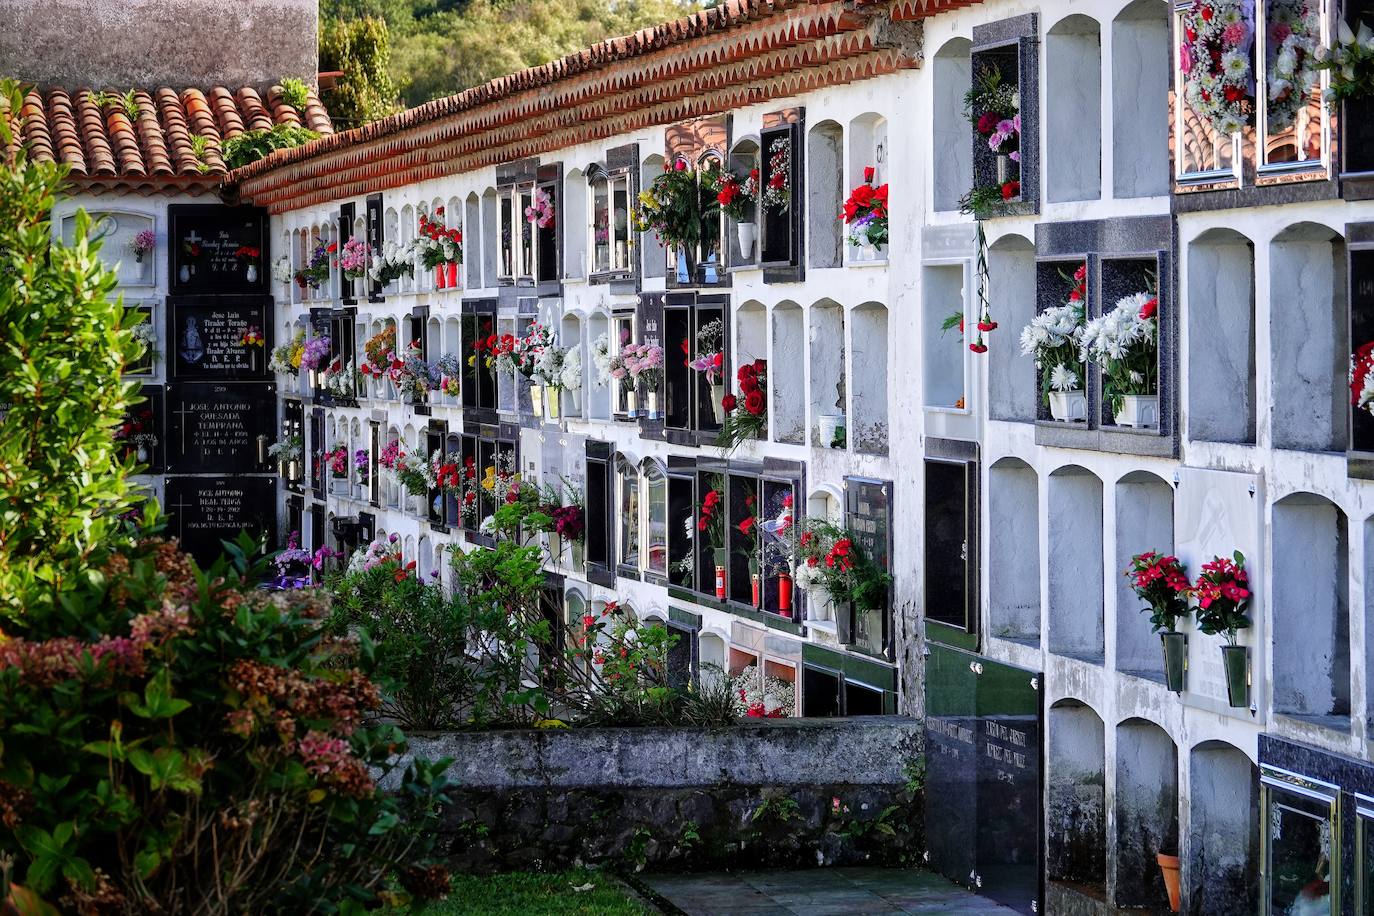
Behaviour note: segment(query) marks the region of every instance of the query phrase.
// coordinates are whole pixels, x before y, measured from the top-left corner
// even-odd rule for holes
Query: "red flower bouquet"
[[[1250,624],[1247,611],[1251,593],[1248,586],[1248,574],[1244,567],[1244,556],[1237,550],[1231,559],[1216,557],[1202,567],[1202,571],[1190,592],[1198,604],[1195,614],[1199,629],[1208,635],[1225,634],[1230,645],[1235,645],[1238,630],[1248,628]]]
[[[728,451],[732,451],[747,439],[763,438],[767,432],[767,366],[765,360],[758,359],[737,369],[737,379],[740,395],[727,394],[722,399],[722,406],[727,415],[717,439],[717,444]]]
[[[1177,557],[1162,555],[1152,550],[1133,557],[1124,574],[1131,580],[1131,587],[1138,597],[1148,605],[1153,632],[1174,632],[1178,618],[1187,616],[1189,612],[1187,600],[1192,585]]]

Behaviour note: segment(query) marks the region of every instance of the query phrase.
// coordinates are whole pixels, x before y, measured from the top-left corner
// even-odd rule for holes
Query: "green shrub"
[[[271,128],[248,131],[227,139],[223,145],[223,156],[227,169],[233,170],[266,157],[275,150],[294,148],[317,138],[317,132],[303,127],[287,124],[278,124]]]
[[[280,80],[280,85],[282,100],[299,112],[304,112],[308,102],[308,87],[304,81],[298,78],[287,77]]]
[[[0,629],[23,633],[27,618],[40,617],[57,608],[59,594],[82,573],[84,562],[132,502],[112,433],[136,397],[137,384],[122,380],[123,368],[137,359],[142,349],[131,329],[139,319],[113,297],[117,279],[98,260],[99,243],[90,239],[90,220],[78,212],[71,243],[56,242],[50,217],[67,170],[62,165],[30,161],[14,140],[5,105],[16,111],[22,97],[14,81],[0,83],[0,329],[0,493],[0,618],[10,618]]]
[[[82,912],[257,913],[349,912],[409,899],[404,890],[443,892],[448,875],[430,861],[432,829],[446,789],[445,762],[418,763],[401,777],[395,794],[379,792],[374,777],[405,744],[400,730],[372,719],[382,700],[376,686],[355,667],[356,644],[323,633],[324,596],[308,591],[270,594],[252,589],[265,570],[247,561],[248,540],[204,573],[171,543],[144,535],[95,554],[87,580],[63,593],[63,603],[86,627],[57,626],[0,644],[0,823],[0,854],[16,857],[16,878],[32,891]]]

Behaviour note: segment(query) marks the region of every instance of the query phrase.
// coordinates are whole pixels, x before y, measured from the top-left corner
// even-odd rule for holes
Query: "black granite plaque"
[[[181,546],[204,566],[222,554],[222,541],[236,539],[242,530],[268,544],[276,544],[275,519],[275,479],[268,477],[168,477],[165,491],[170,533],[180,539]]]
[[[1039,674],[933,644],[926,662],[926,819],[931,868],[958,883],[968,886],[1016,911],[1029,914],[1041,910],[1040,862],[1041,748]]]
[[[170,274],[169,287],[174,294],[195,293],[235,294],[267,293],[269,256],[265,210],[252,207],[230,207],[217,204],[169,205]]]
[[[892,532],[890,495],[893,487],[890,482],[851,477],[846,479],[846,525],[854,541],[863,554],[884,570],[891,571]],[[890,647],[891,628],[887,609],[862,609],[855,608],[848,641],[873,654],[886,654]]]
[[[382,193],[370,195],[366,198],[366,220],[367,242],[374,256],[380,256],[384,249],[385,237],[383,202]],[[383,284],[375,282],[370,279],[367,280],[369,301],[376,302],[384,301]]]
[[[167,348],[173,379],[270,380],[272,375],[266,366],[273,343],[271,332],[271,300],[260,297],[198,297],[169,298]],[[260,343],[248,343],[244,336],[253,330],[262,335]]]
[[[140,392],[142,401],[129,407],[120,426],[116,428],[115,435],[117,442],[122,448],[122,457],[131,458],[144,467],[144,473],[155,474],[164,472],[166,461],[164,429],[165,407],[164,388],[156,385],[143,385]]]
[[[273,469],[270,460],[264,460],[267,446],[276,440],[278,428],[274,385],[196,383],[169,385],[168,394],[169,404],[168,437],[169,471],[173,473],[242,473],[267,472]]]

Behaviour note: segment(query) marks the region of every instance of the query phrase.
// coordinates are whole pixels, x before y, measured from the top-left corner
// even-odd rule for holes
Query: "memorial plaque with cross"
[[[245,530],[256,540],[264,540],[268,544],[276,544],[275,522],[276,488],[274,477],[167,477],[165,488],[170,533],[179,539],[181,546],[203,565],[209,564],[223,552],[222,541],[235,539]]]
[[[229,296],[212,298],[211,297],[169,297],[167,339],[169,369],[174,379],[256,380],[269,381],[274,377],[266,366],[272,346],[270,298]]]
[[[168,386],[168,471],[173,473],[265,473],[274,469],[266,451],[276,437],[278,428],[275,386],[189,382]]]
[[[200,293],[223,294],[267,294],[269,255],[266,212],[259,208],[245,206],[231,207],[218,204],[169,205],[169,287],[173,294]]]

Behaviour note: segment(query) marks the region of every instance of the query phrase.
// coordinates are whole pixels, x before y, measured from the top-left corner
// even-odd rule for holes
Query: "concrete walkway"
[[[635,878],[670,904],[663,910],[695,916],[854,916],[872,914],[953,913],[962,916],[1013,916],[1014,911],[979,897],[927,871],[911,869],[853,868],[819,868],[806,870],[717,873],[641,874]]]

